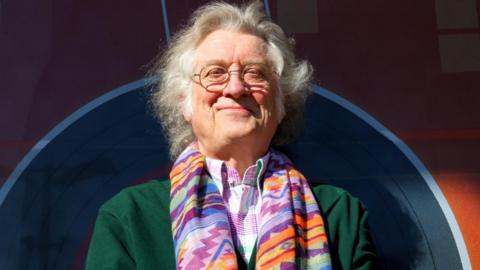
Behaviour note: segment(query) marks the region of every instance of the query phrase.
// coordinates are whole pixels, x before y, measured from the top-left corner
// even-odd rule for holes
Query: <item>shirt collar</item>
[[[239,174],[236,169],[227,165],[225,161],[212,158],[206,157],[206,166],[208,171],[212,178],[216,181],[220,181],[223,185],[227,185],[231,187],[242,184],[246,185],[250,185],[255,187],[259,185],[267,168],[270,157],[270,149],[266,154],[257,160],[255,164],[253,164],[246,169],[243,179],[241,179]]]

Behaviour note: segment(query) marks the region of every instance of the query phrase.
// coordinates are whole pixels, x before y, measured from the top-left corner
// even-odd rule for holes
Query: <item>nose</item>
[[[246,94],[247,90],[245,85],[243,81],[241,79],[241,71],[237,70],[232,70],[234,71],[230,71],[230,77],[229,81],[227,85],[224,89],[222,94],[225,96],[231,96],[235,98],[238,98],[245,94]]]

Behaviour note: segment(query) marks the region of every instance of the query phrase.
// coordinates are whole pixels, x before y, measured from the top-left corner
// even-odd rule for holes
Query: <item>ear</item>
[[[191,113],[187,112],[186,111],[184,107],[182,110],[183,111],[182,113],[185,120],[186,121],[189,123],[191,123]]]

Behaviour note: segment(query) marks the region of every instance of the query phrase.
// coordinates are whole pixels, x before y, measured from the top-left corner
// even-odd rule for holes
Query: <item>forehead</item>
[[[207,64],[218,64],[229,65],[233,63],[245,64],[252,63],[267,63],[267,45],[264,40],[254,35],[245,33],[223,30],[216,30],[208,35],[199,45],[196,50],[195,65],[200,66]]]

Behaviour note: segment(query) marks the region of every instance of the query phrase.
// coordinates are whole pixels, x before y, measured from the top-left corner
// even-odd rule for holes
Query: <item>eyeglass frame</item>
[[[212,92],[220,92],[224,90],[227,86],[231,78],[231,73],[239,73],[239,79],[245,84],[249,86],[254,86],[247,83],[244,79],[246,71],[250,68],[247,67],[258,65],[266,67],[265,69],[254,68],[262,74],[271,73],[275,75],[279,74],[275,71],[270,69],[267,65],[260,63],[251,63],[244,66],[240,69],[230,70],[223,66],[218,64],[210,64],[206,65],[200,69],[199,73],[194,73],[192,76],[192,81],[198,84],[207,91]],[[216,66],[221,68],[225,70],[227,75],[226,79],[222,82],[218,82],[218,84],[225,84],[221,89],[215,90],[208,89],[202,82],[201,75],[202,71],[207,68],[212,66]],[[265,81],[267,85],[270,83],[268,76],[264,75],[266,77]],[[198,76],[198,81],[194,79]],[[263,85],[262,88],[266,88]],[[213,84],[209,85],[210,86]]]

